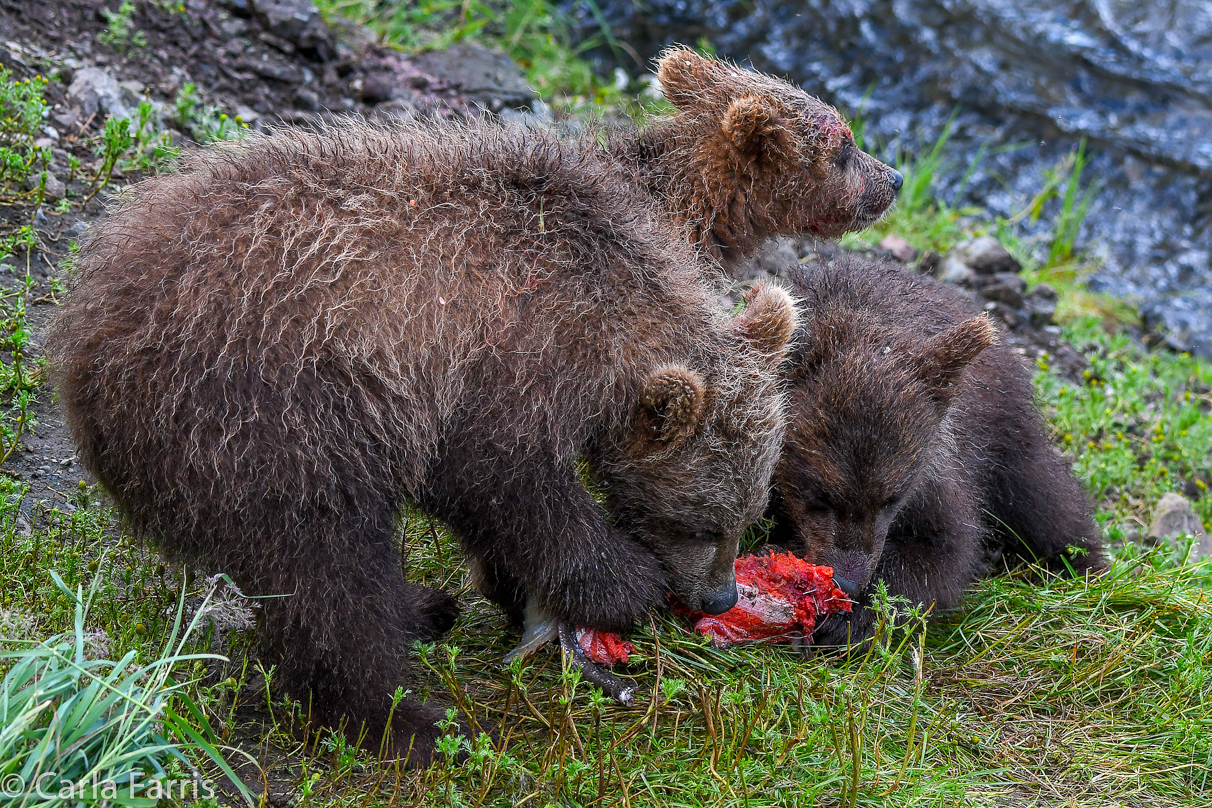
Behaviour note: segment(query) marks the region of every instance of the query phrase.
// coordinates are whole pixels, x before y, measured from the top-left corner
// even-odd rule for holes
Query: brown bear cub
[[[817,644],[843,644],[868,638],[873,630],[872,592],[882,580],[890,593],[938,610],[956,606],[963,592],[1000,553],[1040,562],[1057,572],[1079,574],[1106,564],[1088,498],[1049,439],[1034,403],[1031,377],[1019,358],[998,342],[994,327],[962,293],[929,279],[851,255],[822,266],[792,270],[790,291],[801,300],[801,326],[786,368],[790,381],[789,424],[771,509],[776,522],[774,541],[816,563],[835,568],[835,581],[857,601],[852,613],[828,617],[813,637]]]
[[[55,379],[82,462],[110,491],[134,531],[173,556],[228,575],[262,602],[262,639],[279,681],[323,724],[340,723],[378,749],[411,641],[437,638],[451,627],[458,609],[451,595],[408,583],[401,570],[394,520],[409,502],[446,521],[461,540],[484,593],[515,614],[527,600],[563,621],[605,630],[624,630],[672,591],[689,606],[718,614],[736,602],[733,560],[744,528],[762,515],[784,438],[784,395],[779,370],[796,323],[791,299],[776,287],[758,288],[735,319],[721,311],[699,254],[627,170],[596,142],[486,124],[432,126],[416,123],[385,129],[349,124],[316,133],[284,132],[194,154],[177,173],[146,180],[124,197],[79,253],[72,290],[49,337]],[[444,710],[405,699],[391,718],[390,748],[419,764],[432,756]],[[602,507],[578,480],[585,461],[606,503]]]
[[[780,235],[814,235],[832,238],[867,227],[879,219],[893,203],[903,180],[900,173],[857,148],[850,128],[837,110],[786,82],[678,47],[665,51],[658,63],[658,77],[665,96],[678,110],[638,135],[623,133],[614,147],[623,161],[636,167],[649,192],[688,229],[693,242],[715,259],[730,263],[758,251],[769,238]]]

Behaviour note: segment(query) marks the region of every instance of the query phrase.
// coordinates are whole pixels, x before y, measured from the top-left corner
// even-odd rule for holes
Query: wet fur
[[[617,141],[616,150],[624,161],[637,167],[650,192],[679,224],[689,227],[691,240],[709,256],[731,264],[756,252],[774,235],[809,235],[834,237],[869,226],[886,212],[896,197],[892,169],[857,147],[849,126],[837,110],[783,80],[699,54],[685,47],[673,47],[661,55],[657,73],[665,95],[677,109],[674,115],[659,120],[637,136],[629,133]]]
[[[261,631],[268,662],[278,664],[276,679],[326,725],[345,719],[377,749],[393,690],[404,687],[407,645],[443,635],[458,615],[452,596],[405,582],[393,522],[408,502],[448,522],[463,543],[484,593],[515,614],[529,596],[561,619],[602,629],[623,630],[674,589],[690,599],[730,582],[740,532],[763,512],[785,422],[776,370],[786,347],[761,335],[793,328],[792,303],[779,291],[733,320],[721,313],[700,257],[628,167],[594,142],[487,124],[402,125],[389,129],[349,124],[316,133],[282,132],[191,155],[179,173],[144,181],[123,197],[79,254],[71,293],[48,338],[54,377],[82,462],[112,494],[133,531],[173,557],[230,574],[247,594],[266,596]],[[422,764],[432,755],[443,710],[407,699],[394,712],[391,750]],[[585,459],[607,503],[604,511],[577,480],[577,461]]]
[[[867,638],[873,629],[871,593],[881,579],[890,593],[938,610],[956,607],[964,590],[986,571],[989,558],[1005,555],[1041,562],[1058,573],[1105,567],[1105,557],[1089,500],[1050,441],[1034,403],[1031,378],[1021,359],[1004,346],[992,344],[991,327],[965,295],[934,281],[859,257],[842,257],[824,266],[794,271],[789,288],[801,301],[801,328],[786,367],[791,385],[787,442],[777,473],[772,509],[777,525],[776,540],[858,585],[858,606],[849,617],[833,616],[818,631],[815,642],[835,645]]]

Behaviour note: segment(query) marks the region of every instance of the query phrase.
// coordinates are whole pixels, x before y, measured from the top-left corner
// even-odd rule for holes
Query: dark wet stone
[[[505,53],[489,49],[474,43],[462,42],[445,51],[430,51],[418,55],[411,61],[419,70],[454,87],[474,102],[494,113],[506,107],[530,109],[535,95],[516,64]]]

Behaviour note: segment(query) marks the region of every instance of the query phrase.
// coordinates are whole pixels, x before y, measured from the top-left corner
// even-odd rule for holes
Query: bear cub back
[[[881,580],[891,594],[937,610],[956,606],[963,592],[1001,554],[1037,561],[1058,572],[1079,574],[1106,565],[1088,497],[1048,438],[1042,417],[1034,406],[1031,378],[1021,359],[999,343],[992,323],[962,293],[889,264],[847,255],[820,267],[797,269],[791,276],[791,291],[800,301],[802,323],[795,347],[785,366],[790,385],[789,422],[771,512],[776,521],[776,540],[816,563],[833,567],[839,584],[858,602],[851,615],[831,617],[816,634],[817,643],[842,644],[867,638],[873,629],[872,593]]]

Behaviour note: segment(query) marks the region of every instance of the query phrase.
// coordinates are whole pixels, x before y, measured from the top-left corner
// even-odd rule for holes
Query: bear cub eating
[[[789,422],[770,512],[777,524],[772,539],[817,564],[834,567],[836,581],[856,602],[851,613],[831,616],[817,629],[814,642],[828,646],[862,641],[873,633],[872,593],[882,580],[889,593],[937,610],[956,606],[963,592],[1000,553],[1036,561],[1057,572],[1081,575],[1106,563],[1088,498],[1051,442],[1034,404],[1031,378],[1020,359],[998,342],[995,328],[961,292],[887,264],[847,255],[823,266],[793,270],[790,289],[801,301],[801,323],[796,345],[784,366],[790,381]]]

